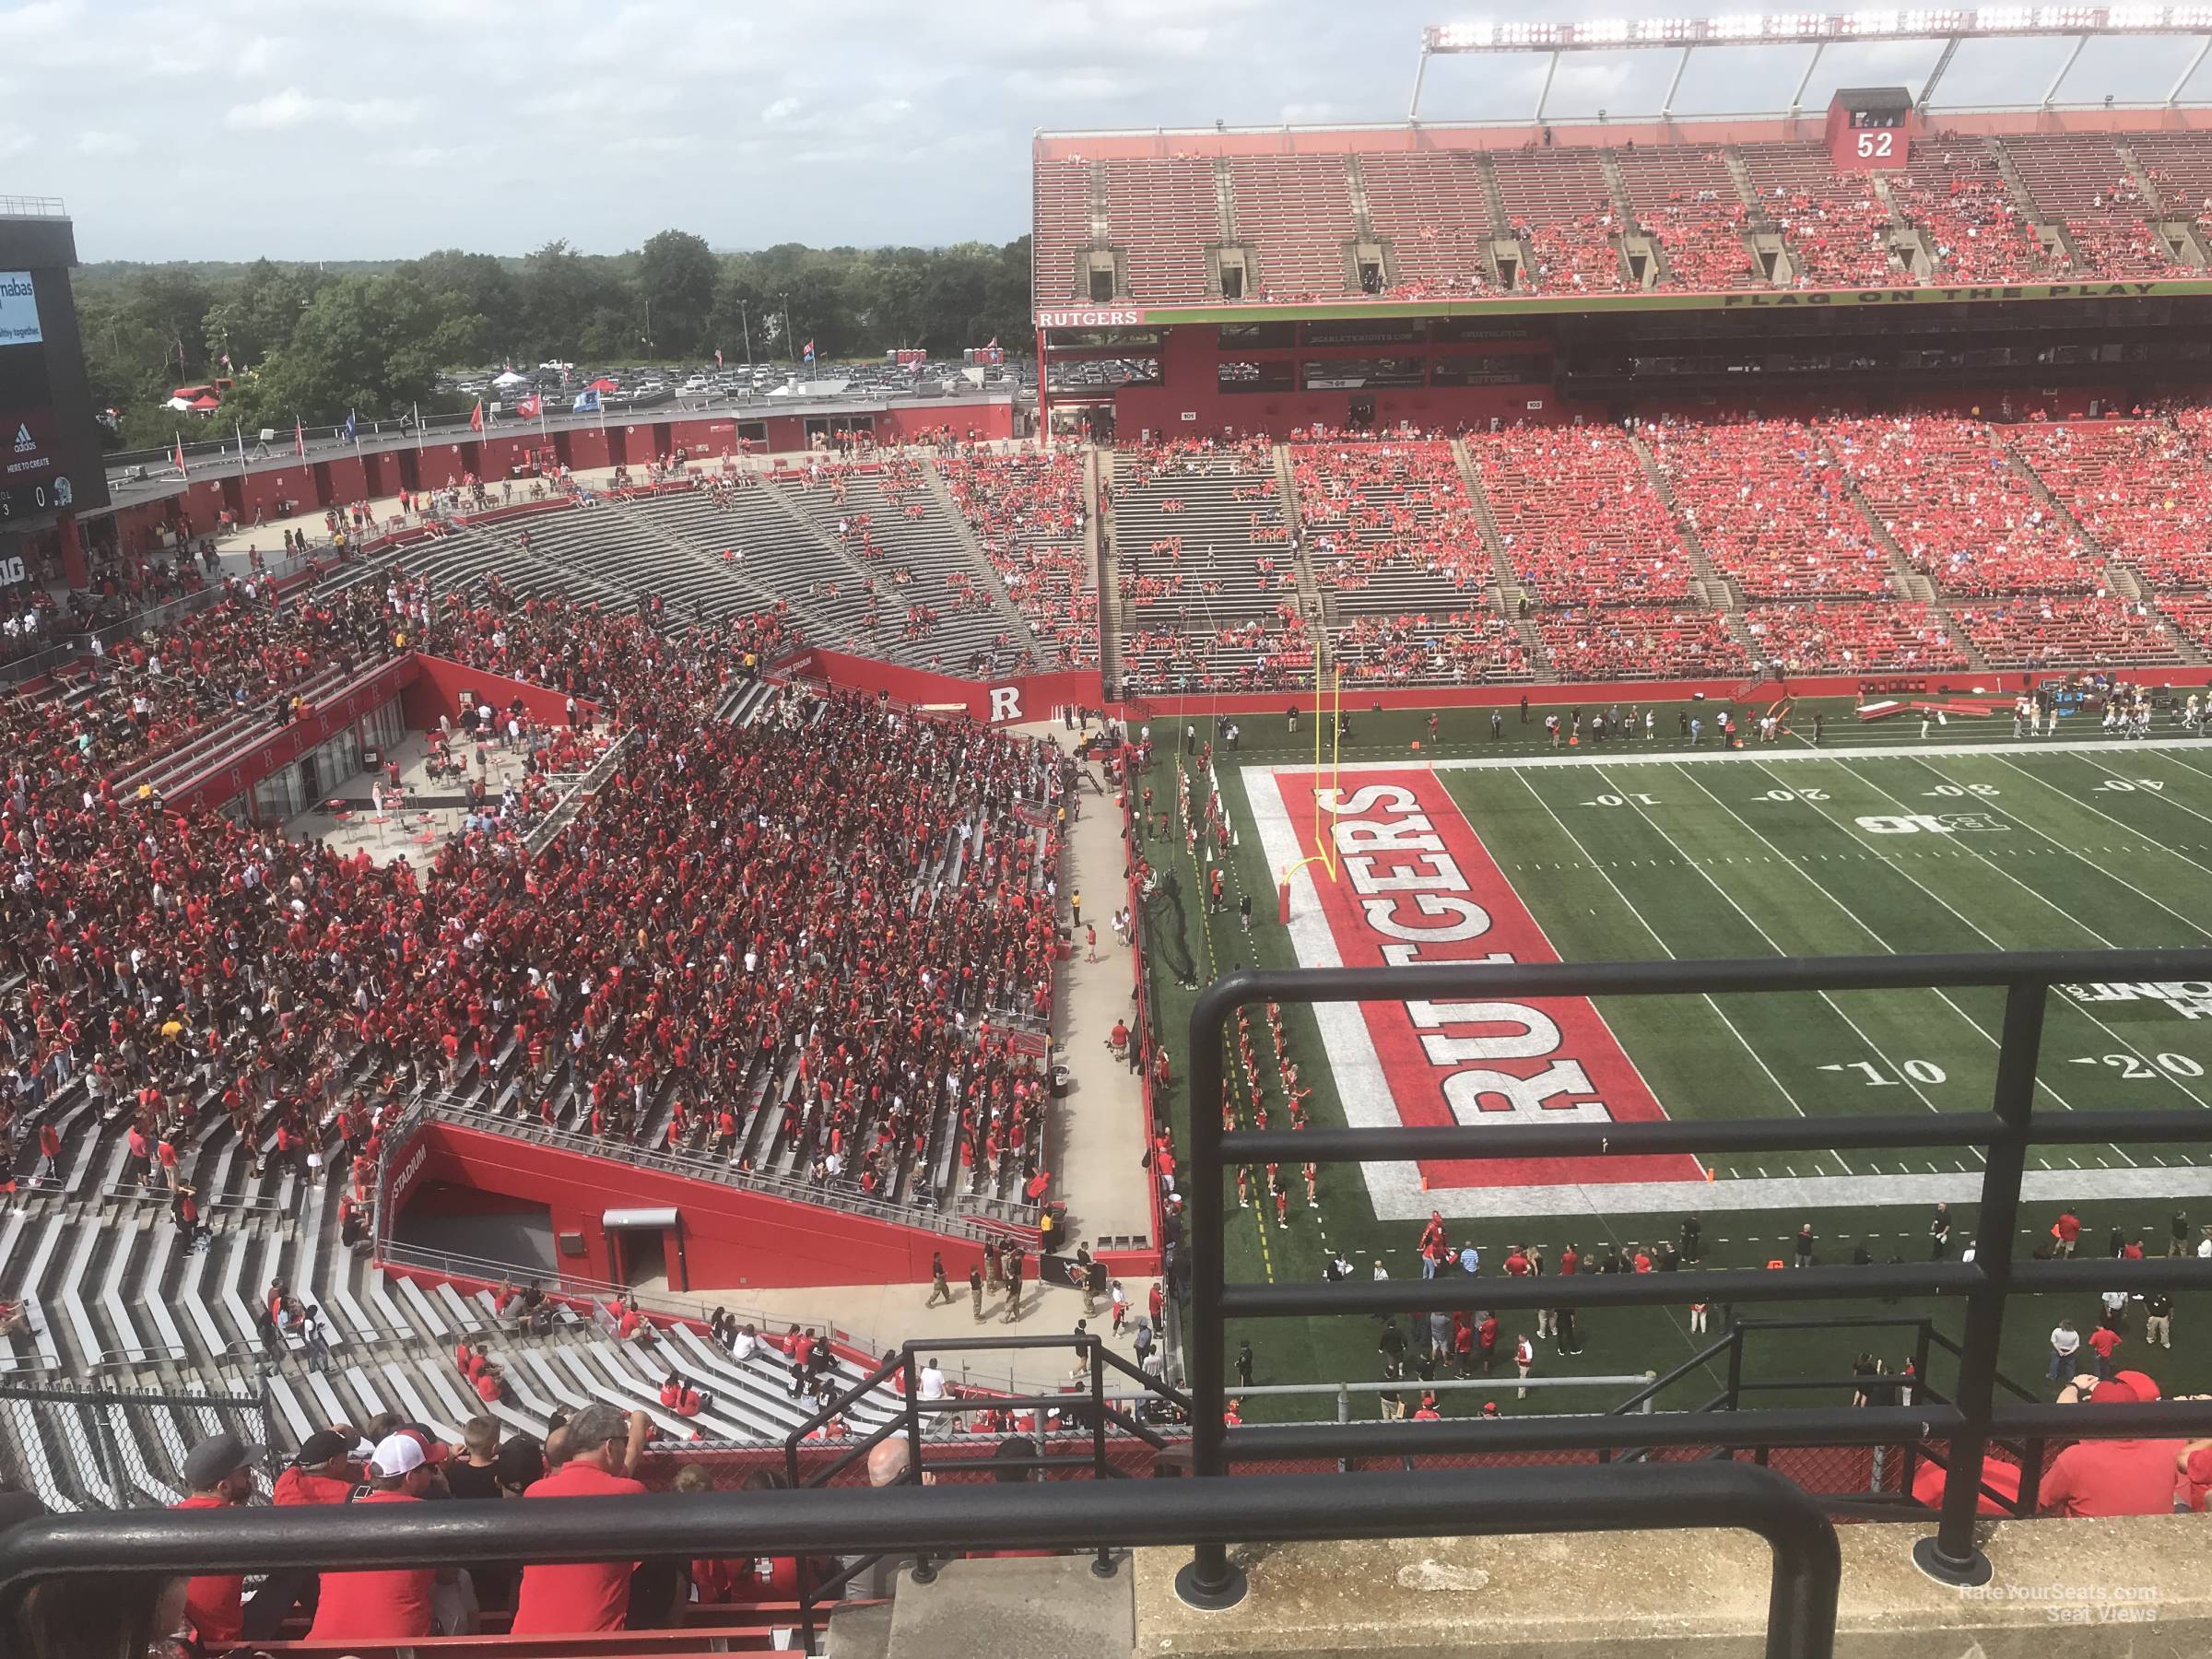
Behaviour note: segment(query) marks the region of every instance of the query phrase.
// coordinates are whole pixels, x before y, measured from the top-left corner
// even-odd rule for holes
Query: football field
[[[1182,877],[1151,927],[1184,920],[1192,983],[1245,963],[1308,967],[1492,959],[1574,961],[2212,947],[2212,747],[2172,727],[2131,743],[2082,732],[2013,740],[2008,721],[1865,728],[1832,715],[1821,747],[1797,736],[1726,751],[1669,732],[1567,749],[1515,722],[1502,734],[1459,710],[1460,740],[1412,716],[1373,716],[1331,768],[1281,728],[1218,756],[1213,782],[1233,833],[1222,910],[1203,903],[1213,860],[1175,833],[1151,855]],[[1232,1050],[1230,1091],[1240,1123],[1286,1112],[1293,1087],[1309,1088],[1312,1121],[1364,1126],[1889,1114],[1984,1110],[1992,1099],[2004,993],[1978,990],[1549,999],[1527,1004],[1386,1003],[1284,1009],[1281,1060],[1262,1010],[1251,1010],[1249,1060]],[[1292,1171],[1288,1220],[1231,1211],[1231,1277],[1308,1277],[1334,1253],[1412,1272],[1418,1227],[1436,1209],[1489,1258],[1515,1242],[1595,1247],[1675,1237],[1685,1214],[1701,1217],[1710,1265],[1755,1266],[1783,1256],[1798,1224],[1814,1223],[1822,1260],[1925,1258],[1936,1203],[1953,1206],[1957,1248],[1971,1234],[1980,1152],[1856,1150],[1591,1159],[1470,1159],[1327,1168],[1312,1206]],[[2062,987],[2046,1011],[2037,1114],[2125,1108],[2212,1109],[2212,983]],[[2037,1148],[2024,1190],[2023,1231],[2040,1236],[2062,1207],[2075,1207],[2101,1248],[2112,1228],[2162,1255],[2181,1214],[2192,1246],[2212,1217],[2212,1174],[2199,1147],[2088,1145]],[[1310,1332],[1315,1373],[1371,1374],[1337,1332]],[[1154,963],[1154,993],[1178,1043],[1189,1005]],[[1688,1350],[1661,1329],[1616,1314],[1662,1364]],[[2007,1344],[2032,1376],[2041,1334],[2016,1322]],[[1288,925],[1277,923],[1277,880],[1292,868]],[[1187,761],[1202,813],[1207,781]],[[2186,1369],[2212,1376],[2197,1343]]]

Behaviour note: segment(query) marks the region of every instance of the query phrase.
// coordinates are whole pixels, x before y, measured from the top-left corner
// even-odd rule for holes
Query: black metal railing
[[[1714,1464],[1630,1469],[1495,1470],[1477,1482],[1449,1473],[1278,1476],[1241,1479],[904,1486],[559,1500],[520,1505],[454,1503],[124,1512],[29,1521],[0,1533],[0,1632],[18,1630],[24,1598],[37,1585],[99,1576],[104,1595],[150,1594],[166,1576],[265,1572],[286,1565],[343,1562],[351,1570],[511,1561],[561,1562],[655,1557],[935,1553],[1050,1547],[1083,1550],[1307,1540],[1704,1528],[1747,1529],[1772,1547],[1766,1645],[1767,1659],[1830,1659],[1841,1568],[1836,1531],[1809,1494],[1776,1474],[1749,1465]]]
[[[1985,1450],[1993,1439],[2125,1437],[2212,1432],[2212,1402],[2079,1405],[1995,1404],[1998,1343],[2007,1298],[2015,1293],[2198,1288],[2212,1279],[2206,1265],[2189,1259],[2014,1262],[2021,1183],[2030,1146],[2212,1141],[2212,1112],[2099,1110],[2037,1117],[2033,1110],[2046,998],[2055,983],[2212,980],[2212,950],[1650,961],[1609,964],[1479,964],[1241,971],[1201,993],[1191,1015],[1190,1229],[1194,1312],[1186,1335],[1195,1474],[1220,1477],[1240,1461],[1403,1453],[1896,1444],[1948,1441],[1940,1531],[1914,1547],[1922,1569],[1948,1583],[1985,1583],[1991,1572],[1973,1538]],[[1625,1417],[1241,1426],[1224,1426],[1226,1324],[1230,1319],[1447,1312],[1465,1300],[1463,1288],[1439,1279],[1360,1280],[1319,1284],[1225,1283],[1224,1180],[1236,1164],[1613,1157],[1676,1152],[1977,1147],[1985,1157],[1972,1261],[1577,1277],[1577,1307],[1804,1302],[1873,1296],[1963,1298],[1964,1318],[1953,1397],[1902,1406],[1652,1413]],[[1243,1005],[1869,991],[1998,987],[2006,994],[1994,1096],[1989,1112],[1746,1121],[1225,1131],[1211,1104],[1222,1097],[1228,1023]],[[1220,1544],[1204,1544],[1187,1571],[1186,1595],[1230,1606],[1244,1588]],[[1545,1308],[1560,1300],[1557,1277],[1486,1281],[1484,1302],[1492,1309]]]
[[[1190,1398],[1125,1361],[1095,1333],[1080,1335],[985,1336],[909,1341],[882,1359],[871,1372],[792,1430],[783,1441],[787,1476],[794,1487],[826,1488],[895,1435],[903,1435],[909,1456],[897,1484],[923,1485],[925,1477],[1019,1470],[1027,1479],[1085,1473],[1096,1482],[1124,1475],[1109,1460],[1109,1434],[1116,1430],[1157,1453],[1169,1451],[1171,1441],[1107,1394],[1110,1371],[1135,1384],[1144,1400],[1171,1406],[1182,1420],[1189,1418]],[[980,1351],[1075,1353],[1079,1362],[1081,1385],[1058,1393],[998,1394],[950,1389],[935,1401],[921,1398],[920,1356]],[[979,1449],[974,1441],[937,1438],[937,1425],[951,1418],[991,1410],[1035,1417],[1037,1456],[1009,1460]],[[871,1431],[850,1441],[810,1470],[802,1469],[801,1450],[818,1430],[895,1388],[895,1411]],[[801,1625],[810,1652],[818,1608],[840,1600],[854,1579],[875,1566],[880,1556],[864,1555],[847,1559],[819,1583],[807,1571],[800,1574]],[[925,1550],[913,1562],[918,1582],[934,1577],[933,1557]],[[1097,1567],[1102,1577],[1112,1573],[1109,1547],[1100,1546]],[[1054,1441],[1085,1446],[1081,1452],[1052,1450]],[[1058,1427],[1045,1426],[1054,1413],[1062,1419]]]

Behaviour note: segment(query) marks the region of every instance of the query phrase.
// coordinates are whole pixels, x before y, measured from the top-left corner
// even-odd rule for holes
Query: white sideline
[[[2199,749],[2212,759],[2212,740],[2171,735],[2140,739],[2065,740],[2019,739],[2018,743],[1925,744],[1811,747],[1751,744],[1738,750],[1723,749],[1717,745],[1687,748],[1653,747],[1641,738],[1612,740],[1565,753],[1512,756],[1481,756],[1430,759],[1410,750],[1403,759],[1343,761],[1333,770],[1347,773],[1415,770],[1443,771],[1529,768],[1749,762],[1781,763],[1824,759],[1896,759],[2025,754],[2081,754],[2123,755],[2148,750]],[[1287,763],[1253,763],[1239,768],[1244,773],[1297,773],[1315,771],[1312,761]]]

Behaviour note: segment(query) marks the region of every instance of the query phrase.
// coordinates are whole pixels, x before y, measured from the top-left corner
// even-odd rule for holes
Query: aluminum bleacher
[[[1396,290],[1440,294],[1469,294],[1489,287],[1484,250],[1495,228],[1479,152],[1457,150],[1428,155],[1405,152],[1380,152],[1359,158],[1371,222],[1377,236],[1390,244]]]
[[[2145,197],[2111,135],[2091,134],[2035,134],[2006,138],[2004,148],[2041,210],[2065,224],[2077,256],[2076,269],[2084,274],[2117,278],[2171,276],[2180,274],[2148,223],[2155,206]]]
[[[1307,296],[1324,297],[1357,290],[1345,248],[1357,235],[1344,159],[1340,155],[1288,155],[1235,156],[1228,161],[1237,239],[1256,254],[1258,294],[1277,300]]]
[[[1204,298],[1209,289],[1206,251],[1223,241],[1212,162],[1197,157],[1171,157],[1140,160],[1111,159],[1100,163],[1104,177],[1108,229],[1113,243],[1122,249],[1129,299],[1155,302]]]
[[[1592,149],[1527,149],[1494,152],[1491,162],[1508,225],[1520,235],[1530,252],[1529,286],[1543,293],[1622,291],[1629,286],[1626,268],[1612,238],[1624,229],[1615,210],[1601,156]]]

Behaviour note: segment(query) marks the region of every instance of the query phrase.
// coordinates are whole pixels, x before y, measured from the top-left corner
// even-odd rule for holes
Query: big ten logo
[[[27,570],[24,559],[19,556],[0,558],[0,587],[16,585],[24,582],[27,578]]]

